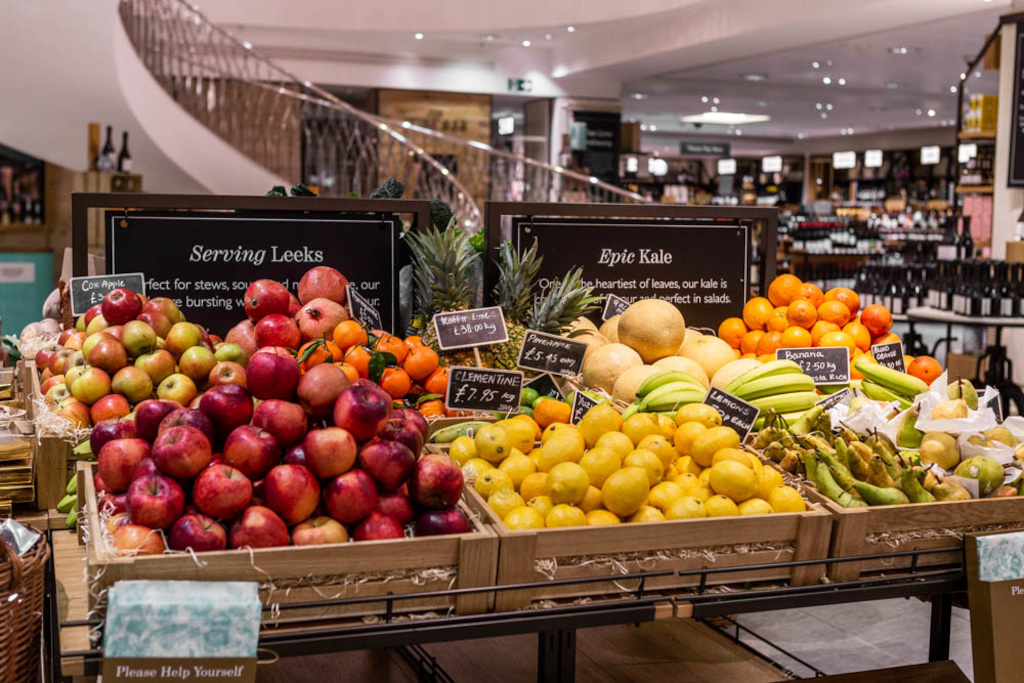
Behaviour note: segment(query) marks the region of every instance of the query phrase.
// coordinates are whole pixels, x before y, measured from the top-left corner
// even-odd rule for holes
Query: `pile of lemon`
[[[638,413],[623,422],[619,413],[606,403],[591,409],[577,425],[554,423],[542,431],[540,447],[534,447],[538,435],[532,421],[514,418],[481,427],[472,438],[463,435],[451,443],[449,456],[460,464],[467,479],[511,530],[642,522],[735,515],[753,515],[805,511],[805,502],[797,490],[784,484],[780,474],[740,447],[740,438],[732,428],[722,426],[721,414],[712,406],[694,403],[681,407],[673,418],[658,413]]]

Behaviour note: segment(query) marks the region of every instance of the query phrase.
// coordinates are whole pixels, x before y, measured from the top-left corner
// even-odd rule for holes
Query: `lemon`
[[[680,426],[676,431],[673,437],[674,446],[678,453],[683,456],[689,457],[694,439],[700,435],[707,431],[707,427],[701,423],[695,422],[689,422]]]
[[[782,475],[772,467],[763,467],[758,477],[759,489],[758,497],[768,501],[771,492],[778,486],[783,485],[784,481]]]
[[[551,424],[543,430],[541,438],[542,444],[546,444],[549,439],[557,432],[565,431],[578,432],[578,428],[574,425],[556,422]]]
[[[466,483],[473,483],[481,475],[487,471],[494,468],[492,464],[480,458],[473,458],[462,466],[463,475]]]
[[[591,484],[600,488],[609,475],[622,468],[622,461],[620,455],[610,448],[597,446],[587,451],[579,461],[579,465],[586,471]]]
[[[536,509],[539,513],[545,516],[553,509],[554,504],[548,496],[544,495],[540,495],[529,499],[527,505],[532,508]]]
[[[671,481],[681,487],[685,496],[695,497],[702,501],[706,500],[711,496],[711,492],[707,485],[701,482],[698,476],[687,473],[675,478]]]
[[[510,454],[512,447],[511,440],[504,428],[496,424],[487,424],[480,428],[475,435],[474,440],[477,452],[480,457],[492,463],[499,463]]]
[[[462,466],[471,460],[478,457],[474,440],[467,436],[459,436],[451,443],[449,451],[449,458],[453,460]]]
[[[595,444],[595,447],[602,448],[608,448],[614,451],[622,458],[634,449],[634,444],[629,437],[620,432],[608,432],[600,437]]]
[[[512,453],[504,460],[499,464],[498,468],[508,474],[512,480],[515,489],[519,490],[523,481],[527,476],[536,472],[536,465],[531,459],[516,448],[513,448]]]
[[[699,475],[698,474],[698,479],[702,486],[710,488],[710,483],[711,467],[706,467],[708,468],[703,469]]]
[[[583,456],[585,446],[582,436],[575,430],[567,431],[554,434],[542,447],[538,459],[538,470],[543,471],[549,471],[555,466],[564,462],[578,463]]]
[[[647,473],[650,486],[653,486],[661,481],[664,477],[664,468],[661,461],[655,454],[645,450],[638,449],[633,451],[624,458],[623,463],[623,467],[638,467],[644,469]]]
[[[768,501],[772,508],[776,513],[797,512],[802,512],[806,510],[806,504],[799,492],[795,488],[785,485],[779,485],[772,489],[768,497]]]
[[[522,481],[518,491],[524,499],[528,501],[536,496],[545,495],[545,485],[548,473],[538,472],[526,476]]]
[[[738,505],[740,515],[759,515],[770,514],[774,511],[771,505],[766,501],[760,498],[751,498]]]
[[[684,474],[688,473],[696,475],[699,475],[703,468],[693,461],[692,456],[683,456],[678,459],[674,465],[678,474]]]
[[[665,517],[661,510],[651,506],[644,505],[635,513],[627,518],[627,522],[632,523],[649,522],[664,521]]]
[[[585,470],[578,464],[571,462],[563,462],[552,468],[548,474],[545,489],[546,493],[555,504],[563,503],[574,504],[580,503],[586,494],[590,482]]]
[[[663,436],[667,439],[671,440],[677,428],[677,426],[672,418],[664,414],[658,413],[656,415],[657,433]]]
[[[508,474],[496,468],[491,468],[477,477],[474,483],[475,490],[487,500],[494,493],[504,488],[513,489],[512,482]]]
[[[523,453],[527,453],[533,448],[535,441],[535,433],[532,424],[524,420],[509,419],[500,421],[496,424],[504,429],[509,437],[512,447],[517,449]]]
[[[622,425],[621,415],[608,404],[600,404],[588,410],[578,425],[579,431],[583,435],[587,448],[593,448],[600,437],[609,432],[618,432]]]
[[[579,526],[583,526],[588,524],[586,515],[583,511],[576,507],[566,504],[559,504],[554,506],[545,519],[547,528]]]
[[[667,468],[679,457],[679,453],[675,448],[670,440],[659,434],[653,434],[645,437],[637,444],[636,448],[650,451],[656,455],[662,462],[663,466]]]
[[[636,512],[644,502],[649,494],[650,488],[647,471],[641,468],[633,467],[626,467],[609,476],[602,487],[602,501],[607,509],[621,517],[626,517]]]
[[[697,518],[706,517],[708,513],[701,499],[691,496],[683,496],[674,500],[670,506],[665,510],[665,517],[669,520]]]
[[[637,413],[630,417],[623,423],[621,431],[635,444],[639,443],[644,437],[650,434],[658,434],[660,431],[657,419],[657,415],[652,413]]]
[[[736,431],[728,427],[722,426],[717,426],[709,429],[695,437],[691,445],[690,454],[696,463],[704,467],[709,467],[712,463],[713,457],[716,452],[724,448],[738,448],[740,444],[740,438]]]
[[[722,417],[718,410],[712,406],[701,403],[693,403],[680,407],[675,416],[675,421],[678,426],[682,426],[686,423],[699,423],[708,428],[722,425]]]
[[[607,510],[601,509],[593,510],[586,514],[588,525],[595,526],[621,524],[619,517]]]
[[[510,488],[505,488],[492,493],[487,499],[487,503],[497,514],[499,518],[503,519],[514,509],[525,506],[525,502],[522,497]]]
[[[739,509],[735,502],[728,497],[720,494],[712,496],[703,503],[705,509],[708,517],[729,516],[739,515]]]
[[[730,460],[724,460],[712,466],[709,482],[712,490],[716,493],[726,495],[738,504],[758,494],[759,490],[758,481],[755,474],[749,467]]]
[[[535,467],[539,468],[541,449],[539,448],[535,448],[528,453],[527,452],[528,457],[533,461]]]
[[[733,461],[745,466],[753,471],[753,465],[746,452],[736,448],[724,448],[715,452],[712,458],[712,465],[727,460]]]
[[[668,509],[673,501],[685,495],[684,489],[676,483],[669,481],[662,481],[653,487],[650,492],[647,500],[649,505],[657,508],[664,512]]]
[[[583,499],[578,505],[586,514],[592,511],[603,507],[600,489],[590,484]]]
[[[503,520],[505,524],[509,529],[516,530],[537,529],[545,527],[545,519],[543,515],[535,509],[527,506],[521,506],[510,511]]]

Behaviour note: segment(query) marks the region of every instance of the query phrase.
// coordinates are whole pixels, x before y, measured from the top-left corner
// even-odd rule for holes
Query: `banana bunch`
[[[707,390],[699,380],[688,373],[680,371],[660,371],[646,378],[637,390],[637,399],[621,414],[624,421],[638,412],[665,412],[674,414],[681,406],[692,403],[700,403],[704,400]]]
[[[63,513],[69,513],[65,523],[70,530],[76,527],[78,515],[77,492],[77,477],[72,477],[66,488],[66,496],[60,500],[56,508]]]
[[[790,360],[776,360],[765,363],[742,374],[725,387],[724,391],[752,404],[761,409],[762,415],[754,428],[761,428],[766,422],[766,414],[770,411],[780,414],[788,421],[796,421],[822,397],[816,393],[815,383],[812,378],[804,373],[798,364]]]
[[[910,375],[860,358],[853,367],[866,378],[861,382],[860,389],[867,397],[877,401],[895,402],[903,409],[910,408],[914,399],[917,395],[928,391],[929,387],[924,381]]]

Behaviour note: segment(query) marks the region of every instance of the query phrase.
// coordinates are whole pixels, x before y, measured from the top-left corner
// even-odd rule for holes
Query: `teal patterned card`
[[[1024,532],[1003,533],[977,537],[978,565],[979,580],[986,582],[997,582],[1024,579]]]

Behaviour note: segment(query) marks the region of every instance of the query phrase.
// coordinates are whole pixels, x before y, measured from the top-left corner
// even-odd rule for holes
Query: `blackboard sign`
[[[680,154],[683,156],[689,156],[719,158],[727,158],[731,156],[731,143],[727,142],[712,142],[700,140],[682,140],[680,143]]]
[[[600,402],[585,394],[583,391],[577,390],[574,395],[571,408],[570,424],[578,424],[590,409],[600,404]]]
[[[707,222],[676,220],[651,221],[619,219],[559,219],[528,217],[513,217],[512,241],[521,254],[537,240],[539,253],[543,258],[538,278],[542,288],[575,267],[582,267],[584,281],[593,287],[596,295],[614,295],[629,303],[648,298],[659,298],[675,304],[683,314],[689,326],[717,327],[724,318],[741,316],[749,286],[749,229],[745,224],[729,221]]]
[[[1009,166],[1007,185],[1013,187],[1024,187],[1024,100],[1022,100],[1022,90],[1024,90],[1024,22],[1017,22],[1016,43],[1013,83],[1013,108],[1011,112],[1011,120]]]
[[[69,289],[73,317],[83,315],[91,306],[101,303],[105,295],[115,289],[124,288],[142,295],[146,295],[145,276],[140,272],[133,272],[114,275],[107,275],[76,277],[72,277],[69,282]]]
[[[824,410],[828,410],[840,404],[849,404],[853,397],[853,393],[851,389],[847,387],[823,398],[817,401],[814,405],[823,407]]]
[[[398,241],[403,222],[395,215],[384,213],[372,215],[308,213],[282,216],[280,212],[249,212],[245,213],[201,212],[129,213],[109,211],[106,216],[106,253],[109,272],[144,271],[148,295],[172,298],[189,320],[203,325],[213,333],[223,334],[245,317],[242,298],[248,285],[259,277],[279,281],[294,294],[304,272],[320,265],[335,267],[351,281],[360,283],[360,293],[378,310],[391,331],[396,328],[399,313],[398,290]]]
[[[350,283],[347,287],[347,301],[351,317],[358,321],[365,327],[372,329],[383,329],[383,325],[380,314],[367,298],[358,292],[358,288],[354,283]]]
[[[527,330],[523,340],[517,365],[521,368],[546,372],[560,376],[577,376],[581,373],[584,356],[589,346],[585,343],[559,336],[531,330]]]
[[[874,345],[870,347],[870,352],[879,365],[893,369],[902,372],[906,372],[904,360],[903,347],[901,342],[892,342],[890,343]]]
[[[997,422],[1002,423],[1004,418],[1000,393],[997,392],[995,396],[990,399],[983,407],[991,408],[995,414]]]
[[[501,307],[490,307],[434,314],[433,320],[437,333],[439,348],[444,351],[500,343],[508,341],[508,334]]]
[[[850,370],[849,353],[846,347],[816,347],[812,348],[793,348],[777,349],[776,354],[777,359],[792,360],[800,366],[804,373],[812,378],[817,386],[824,386],[848,384],[850,380]]]
[[[760,412],[759,408],[715,387],[711,387],[706,395],[703,403],[714,407],[721,413],[723,420],[723,425],[731,428],[739,434],[742,441],[748,435],[757,419]]]
[[[519,412],[523,382],[523,372],[514,371],[464,367],[455,366],[450,368],[446,402],[446,407],[453,410],[472,410],[505,413]]]
[[[560,400],[562,400],[563,396],[552,376],[548,373],[544,373],[526,383],[523,387],[528,387],[537,391],[539,396],[546,396]]]
[[[629,307],[630,303],[615,295],[610,294],[606,296],[601,318],[604,322],[617,315],[621,315]]]

